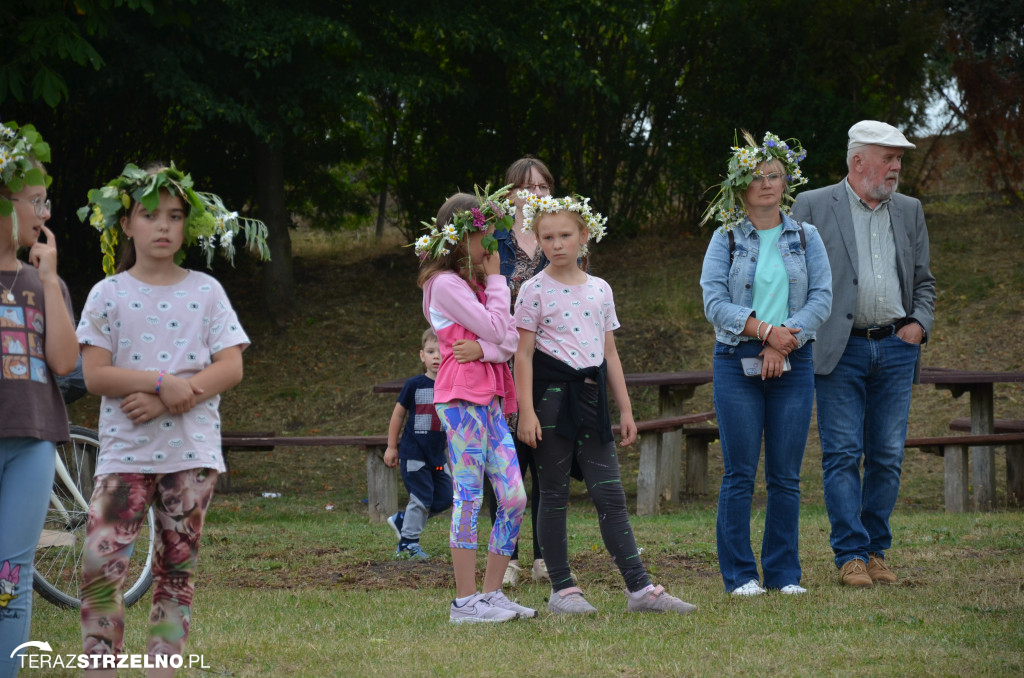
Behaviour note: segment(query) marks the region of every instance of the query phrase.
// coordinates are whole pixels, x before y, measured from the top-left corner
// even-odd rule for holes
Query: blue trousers
[[[899,488],[914,372],[920,348],[893,335],[881,340],[851,337],[839,362],[830,375],[816,375],[817,416],[822,452],[824,495],[831,526],[830,541],[838,568],[855,557],[867,562],[870,552],[884,555],[892,540],[889,518],[895,506]],[[863,460],[863,479],[860,468]]]
[[[0,439],[0,678],[12,678],[17,675],[21,661],[19,656],[10,656],[16,647],[29,640],[33,593],[33,558],[43,527],[55,472],[55,446],[53,442],[21,437]]]
[[[453,481],[444,467],[435,467],[422,460],[400,459],[401,476],[409,496],[409,500],[404,516],[400,543],[418,542],[428,518],[450,509],[453,501]]]
[[[814,385],[811,343],[789,354],[792,370],[772,379],[744,376],[740,358],[756,356],[762,349],[760,342],[741,342],[737,347],[716,343],[713,362],[714,401],[719,427],[724,466],[724,471],[719,498],[716,533],[719,564],[726,591],[730,591],[752,580],[760,581],[750,539],[751,506],[763,438],[767,492],[764,532],[761,549],[761,563],[765,588],[779,588],[800,582],[802,573],[798,552],[798,527],[800,504],[800,473],[812,412]]]

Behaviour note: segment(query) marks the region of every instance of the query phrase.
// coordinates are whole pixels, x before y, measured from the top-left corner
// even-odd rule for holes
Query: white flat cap
[[[848,131],[848,150],[867,145],[874,145],[912,149],[917,148],[914,144],[908,141],[900,130],[886,123],[872,120],[863,120],[853,125]]]

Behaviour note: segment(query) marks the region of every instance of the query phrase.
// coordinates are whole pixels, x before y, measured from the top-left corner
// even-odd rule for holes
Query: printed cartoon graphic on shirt
[[[7,379],[29,379],[29,371],[28,358],[24,356],[8,356],[4,355],[2,359],[2,374],[0,374],[0,378]]]
[[[21,307],[5,306],[0,306],[0,328],[25,328],[23,309]]]
[[[5,561],[0,569],[0,608],[6,608],[11,601],[19,596],[15,592],[19,580],[20,565],[11,568],[9,561]]]

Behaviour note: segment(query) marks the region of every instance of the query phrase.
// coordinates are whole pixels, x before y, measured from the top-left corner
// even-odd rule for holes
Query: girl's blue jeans
[[[751,507],[763,439],[765,454],[764,473],[767,493],[761,554],[763,585],[767,588],[779,588],[800,582],[802,575],[798,551],[798,527],[800,503],[800,472],[810,423],[814,390],[814,381],[811,343],[789,354],[792,370],[779,377],[765,380],[743,375],[740,358],[757,356],[762,348],[760,342],[748,341],[735,346],[716,343],[713,362],[714,398],[724,463],[724,471],[719,498],[716,533],[719,563],[726,591],[730,591],[752,580],[761,582],[751,544]]]
[[[55,446],[53,442],[21,437],[0,439],[0,677],[15,676],[20,668],[20,656],[11,657],[14,648],[29,640],[33,593],[33,558],[43,527],[55,472]]]

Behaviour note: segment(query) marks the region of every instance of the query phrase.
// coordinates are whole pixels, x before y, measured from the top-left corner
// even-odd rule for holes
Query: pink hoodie
[[[486,406],[496,395],[503,398],[504,413],[517,412],[517,402],[511,373],[507,364],[519,342],[514,320],[509,312],[511,297],[505,278],[500,275],[487,275],[485,290],[474,289],[455,272],[444,272],[431,277],[423,287],[423,313],[438,337],[442,359],[434,387],[435,404],[459,399]],[[452,344],[459,339],[477,340],[485,353],[481,360],[459,364],[452,353]]]

